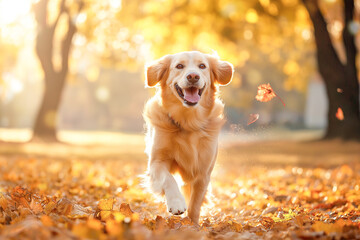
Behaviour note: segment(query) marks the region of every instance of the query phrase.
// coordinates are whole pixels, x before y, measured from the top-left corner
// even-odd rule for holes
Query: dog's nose
[[[194,83],[198,82],[198,81],[200,78],[199,74],[195,73],[190,73],[186,76],[187,79],[190,83]]]

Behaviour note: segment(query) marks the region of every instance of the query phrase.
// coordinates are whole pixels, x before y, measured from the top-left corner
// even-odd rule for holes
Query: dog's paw
[[[180,197],[174,198],[172,198],[167,200],[167,204],[168,212],[172,213],[174,215],[179,215],[183,214],[186,210],[187,208],[185,200],[183,196]]]

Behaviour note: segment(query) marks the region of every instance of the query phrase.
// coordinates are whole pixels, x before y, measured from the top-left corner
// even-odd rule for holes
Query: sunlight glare
[[[115,9],[117,9],[117,10],[121,8],[122,4],[122,1],[120,0],[110,0],[110,6]]]
[[[31,8],[32,1],[30,0],[0,0],[0,26],[4,26],[5,25],[10,24],[16,21],[21,17],[25,15],[30,12]]]

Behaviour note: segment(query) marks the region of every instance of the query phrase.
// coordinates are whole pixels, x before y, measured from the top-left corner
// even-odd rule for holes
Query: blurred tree
[[[34,128],[34,139],[39,138],[56,140],[56,117],[67,73],[76,73],[76,65],[79,61],[71,61],[69,70],[69,53],[75,32],[74,42],[77,51],[88,51],[102,61],[87,68],[86,77],[91,76],[91,81],[96,81],[99,72],[99,66],[128,67],[168,54],[188,50],[199,50],[205,52],[216,50],[219,56],[233,63],[238,68],[232,87],[224,89],[227,103],[234,108],[251,109],[257,104],[254,98],[258,84],[269,82],[278,89],[283,87],[290,94],[294,91],[306,93],[307,80],[314,70],[313,62],[308,60],[313,53],[312,38],[305,8],[298,0],[284,0],[280,1],[260,0],[243,1],[225,0],[213,0],[209,1],[197,0],[158,1],[150,0],[111,0],[107,1],[75,0],[39,0],[35,9],[38,31],[36,49],[44,72],[45,84],[44,98]],[[54,45],[60,38],[56,34],[57,29],[63,32],[60,57],[54,54]],[[58,22],[61,17],[67,20],[66,27]],[[61,68],[57,68],[54,61],[61,58]],[[299,109],[298,104],[288,103],[289,108]],[[49,21],[48,17],[53,17],[54,21]],[[56,15],[53,9],[58,9]],[[253,95],[249,90],[254,89]],[[274,103],[269,103],[265,108]]]
[[[352,139],[360,140],[360,122],[359,99],[359,88],[358,75],[356,65],[356,58],[357,50],[355,44],[355,35],[349,31],[354,17],[354,0],[344,0],[344,27],[342,33],[342,38],[346,56],[346,59],[343,63],[333,44],[328,29],[328,25],[321,11],[318,0],[303,0],[309,14],[314,27],[316,47],[317,47],[317,59],[319,71],[325,83],[329,103],[328,118],[328,123],[325,138],[329,139],[333,138]],[[336,113],[339,106],[344,114],[344,120],[336,118]]]
[[[73,16],[69,8],[66,4],[66,0],[60,0],[59,10],[53,23],[50,22],[49,0],[40,0],[34,7],[36,20],[38,25],[37,29],[36,48],[36,52],[41,64],[44,74],[44,96],[35,122],[33,134],[33,140],[39,140],[56,141],[56,125],[57,113],[66,78],[69,68],[69,55],[72,44],[73,37],[77,30],[77,29],[73,21]],[[63,15],[67,18],[67,28],[61,43],[61,69],[56,69],[53,62],[54,52],[55,33],[59,26],[59,21]],[[77,1],[76,15],[80,12],[83,6],[83,1]]]

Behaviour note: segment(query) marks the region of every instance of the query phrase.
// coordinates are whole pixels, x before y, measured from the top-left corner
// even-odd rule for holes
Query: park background
[[[215,52],[223,59],[231,62],[235,67],[235,75],[231,84],[221,89],[226,108],[227,123],[223,129],[245,141],[264,137],[285,138],[301,132],[306,136],[321,137],[327,126],[328,103],[325,86],[317,70],[316,49],[312,23],[302,2],[295,0],[272,1],[268,0],[254,1],[211,1],[207,3],[200,1],[65,1],[63,7],[61,1],[49,1],[48,6],[41,6],[41,1],[35,6],[36,1],[17,0],[13,1],[1,1],[0,28],[1,65],[0,92],[0,127],[4,129],[1,137],[8,140],[19,138],[25,141],[31,139],[31,129],[35,128],[37,118],[44,128],[55,128],[59,130],[100,131],[135,133],[143,133],[142,111],[145,102],[155,92],[144,88],[144,64],[164,55],[189,50],[198,50],[207,53]],[[341,1],[320,1],[320,6],[328,23],[327,28],[337,54],[342,61],[347,61],[342,43],[342,33],[344,26]],[[269,83],[286,104],[285,108],[278,100],[262,103],[255,100],[257,85]],[[39,116],[45,90],[54,103]],[[250,114],[259,114],[259,120],[247,127],[247,122]],[[355,35],[359,29],[359,23],[352,20],[350,29]],[[44,8],[48,11],[46,20],[40,19]],[[36,42],[47,54],[39,55]],[[63,71],[65,75],[60,81],[54,78]],[[71,37],[69,46],[63,46],[67,36]],[[28,131],[5,131],[5,129],[24,129]],[[46,37],[40,40],[41,30]],[[45,27],[54,29],[46,33]]]

